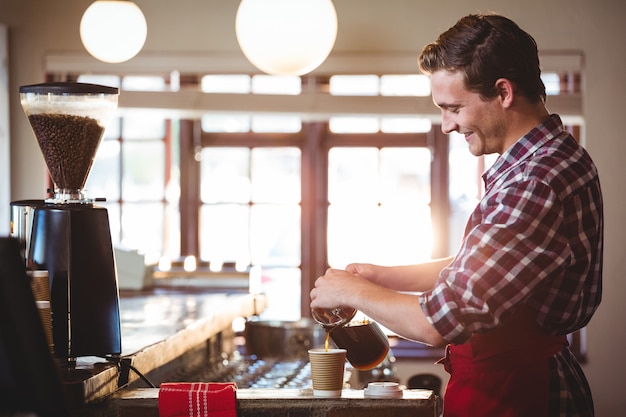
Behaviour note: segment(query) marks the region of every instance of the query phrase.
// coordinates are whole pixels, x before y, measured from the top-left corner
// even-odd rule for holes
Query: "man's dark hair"
[[[496,79],[505,78],[514,83],[517,93],[527,97],[531,102],[545,101],[546,96],[544,84],[540,77],[541,73],[536,42],[533,37],[521,29],[516,23],[505,17],[494,14],[485,15],[469,15],[462,18],[452,27],[440,35],[436,41],[424,47],[418,59],[419,66],[422,72],[429,74],[439,70],[454,71],[461,71],[464,75],[466,87],[487,99],[495,98],[499,93],[495,85]]]

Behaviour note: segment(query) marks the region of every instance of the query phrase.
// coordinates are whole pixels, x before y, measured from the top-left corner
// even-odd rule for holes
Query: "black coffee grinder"
[[[96,200],[85,197],[83,189],[107,124],[117,109],[118,89],[100,85],[77,83],[48,83],[19,87],[21,103],[28,118],[41,150],[54,185],[53,196],[45,200],[12,201],[12,226],[20,229],[13,232],[21,241],[27,270],[47,270],[50,283],[50,305],[52,313],[53,350],[56,357],[70,367],[76,363],[76,358],[83,356],[119,356],[121,352],[119,301],[116,270],[107,209],[95,205]]]

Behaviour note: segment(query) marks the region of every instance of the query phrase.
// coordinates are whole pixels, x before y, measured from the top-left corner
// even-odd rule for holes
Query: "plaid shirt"
[[[586,151],[564,130],[560,118],[554,114],[547,122],[536,127],[504,153],[484,175],[486,193],[468,221],[462,245],[453,262],[443,270],[434,288],[421,296],[422,307],[432,323],[444,338],[453,343],[465,343],[473,333],[487,331],[498,326],[517,305],[524,304],[537,313],[537,320],[542,327],[554,334],[567,334],[585,326],[600,303],[603,235],[602,198],[597,171]]]
[[[474,333],[485,332],[497,327],[521,304],[535,312],[538,324],[552,334],[561,335],[570,333],[586,325],[599,305],[601,298],[602,257],[603,249],[603,203],[597,170],[588,154],[564,129],[559,117],[553,114],[548,121],[537,126],[508,149],[483,176],[486,193],[468,220],[462,244],[453,262],[442,271],[435,287],[419,296],[422,308],[431,323],[447,341],[457,344],[467,342]],[[570,401],[574,391],[590,395],[575,360],[567,349],[552,360],[551,394],[556,401],[560,391],[569,391]],[[572,405],[561,399],[560,410]]]

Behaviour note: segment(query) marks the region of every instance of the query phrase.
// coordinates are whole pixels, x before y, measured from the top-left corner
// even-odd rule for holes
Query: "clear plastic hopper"
[[[19,88],[21,104],[28,118],[41,150],[48,169],[54,183],[54,197],[45,201],[51,203],[90,203],[94,200],[87,199],[84,194],[84,187],[106,127],[117,107],[119,89],[101,85],[67,82],[69,83],[49,83],[23,86]]]

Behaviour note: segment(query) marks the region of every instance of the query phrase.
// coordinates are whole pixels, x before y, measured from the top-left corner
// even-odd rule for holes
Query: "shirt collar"
[[[522,137],[497,158],[495,162],[482,176],[484,182],[487,189],[496,179],[514,165],[528,158],[548,142],[555,138],[558,134],[564,130],[563,124],[560,118],[557,114],[552,114],[547,120],[539,124]]]

